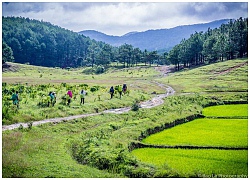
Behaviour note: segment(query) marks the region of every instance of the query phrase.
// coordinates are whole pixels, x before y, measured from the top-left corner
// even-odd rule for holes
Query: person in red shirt
[[[67,94],[69,97],[68,101],[68,105],[70,105],[71,100],[73,96],[73,94],[71,90],[68,90]]]

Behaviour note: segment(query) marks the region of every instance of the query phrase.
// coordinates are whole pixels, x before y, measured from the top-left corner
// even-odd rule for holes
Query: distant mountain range
[[[130,44],[143,50],[147,49],[147,50],[151,51],[156,50],[160,52],[163,51],[168,51],[172,49],[175,45],[179,44],[182,39],[189,39],[190,35],[196,32],[204,32],[208,30],[208,28],[212,29],[220,27],[222,24],[226,24],[231,20],[227,19],[223,19],[221,20],[213,21],[209,23],[186,25],[178,26],[173,28],[167,29],[149,30],[142,32],[130,32],[122,36],[112,36],[93,30],[85,30],[78,33],[89,37],[97,41],[102,41],[106,43],[110,44],[114,46],[119,46],[126,43]]]

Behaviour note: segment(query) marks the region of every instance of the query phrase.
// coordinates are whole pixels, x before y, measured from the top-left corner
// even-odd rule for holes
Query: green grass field
[[[231,150],[201,150],[167,149],[145,148],[137,149],[132,152],[138,159],[144,162],[154,165],[167,171],[170,170],[177,173],[182,177],[189,177],[191,176],[207,178],[216,177],[237,177],[241,177],[243,174],[243,177],[247,177],[248,173],[248,151],[244,150],[239,150],[235,151]]]
[[[204,92],[208,93],[209,92],[217,93],[222,92],[239,92],[246,91],[247,93],[248,87],[248,65],[247,63],[238,68],[233,69],[228,72],[220,74],[219,73],[236,66],[244,63],[248,61],[248,59],[240,59],[238,60],[231,60],[208,65],[206,66],[200,67],[190,70],[185,70],[171,74],[159,80],[160,81],[173,87],[178,93],[187,92],[195,92],[197,93]]]
[[[2,82],[6,82],[9,89],[19,87],[18,82],[25,86],[25,90],[32,87],[36,88],[42,84],[48,85],[52,88],[58,89],[59,102],[53,107],[38,107],[39,96],[32,99],[30,95],[20,94],[22,98],[19,111],[14,114],[10,119],[6,118],[3,123],[9,124],[17,122],[29,122],[53,117],[92,113],[97,107],[101,111],[107,109],[130,106],[134,103],[135,99],[146,100],[155,96],[154,91],[158,94],[166,93],[164,89],[160,88],[154,81],[173,86],[177,93],[173,96],[167,97],[163,105],[150,109],[141,109],[122,114],[105,114],[58,123],[49,123],[27,129],[19,129],[2,132],[2,177],[7,178],[13,177],[36,178],[54,177],[61,178],[120,178],[133,177],[137,178],[146,177],[189,177],[193,176],[204,177],[203,175],[219,174],[228,175],[247,175],[247,151],[201,150],[177,150],[151,149],[147,152],[142,149],[138,149],[130,153],[128,148],[132,142],[136,141],[150,130],[160,127],[164,127],[166,123],[195,114],[201,113],[204,106],[208,105],[211,101],[221,103],[221,100],[248,100],[247,64],[222,75],[215,74],[248,60],[244,59],[236,60],[223,62],[194,69],[174,73],[163,78],[154,68],[145,67],[122,69],[111,68],[106,72],[100,75],[83,73],[83,69],[76,69],[64,70],[56,68],[48,68],[24,65],[17,65],[15,70],[2,73]],[[247,134],[247,120],[234,118],[229,120],[208,119],[201,124],[194,125],[196,120],[191,122],[194,126],[205,128],[208,133],[208,125],[220,131],[210,135],[218,141],[223,141],[217,137],[223,132],[230,136],[236,135],[235,138],[246,139],[243,133],[235,135],[236,130]],[[126,83],[131,91],[129,96],[124,96],[120,99],[116,97],[110,101],[107,91],[110,86]],[[70,107],[60,104],[60,97],[66,92],[66,87],[61,87],[61,82],[76,88],[77,94]],[[89,89],[96,85],[101,87],[99,91],[89,93],[86,97],[86,104],[81,106],[78,92],[80,84],[87,84]],[[224,130],[234,130],[231,135],[213,124],[228,126]],[[240,140],[237,145],[247,147],[247,140]],[[183,92],[191,92],[190,94],[178,95]],[[198,134],[199,138],[205,143],[205,139]],[[145,157],[150,159],[143,164]],[[137,158],[135,152],[142,156]],[[199,128],[198,132],[205,133]],[[97,99],[100,93],[101,100]],[[158,164],[152,165],[154,161]],[[236,127],[232,128],[233,123]],[[195,127],[189,127],[190,130]]]
[[[8,63],[14,67],[12,71],[6,71],[2,73],[2,81],[5,82],[14,84],[17,83],[26,84],[24,83],[33,84],[59,84],[62,82],[73,84],[78,84],[83,83],[88,84],[91,86],[95,85],[104,86],[108,86],[121,84],[125,83],[130,84],[135,84],[135,89],[140,89],[139,85],[140,86],[157,77],[159,73],[153,68],[145,67],[139,67],[119,69],[112,68],[108,69],[105,73],[101,74],[85,74],[83,71],[90,68],[81,68],[66,70],[68,69],[51,68],[29,65],[13,63]]]
[[[182,97],[180,101],[184,104],[176,104],[171,111],[166,112],[163,106],[167,106],[172,102],[169,98],[162,106],[156,107],[149,111],[148,109],[141,109],[137,112],[132,111],[120,115],[112,114],[103,114],[99,116],[88,117],[56,124],[52,123],[45,124],[22,130],[18,129],[10,131],[4,131],[2,135],[3,169],[3,177],[24,177],[28,178],[33,177],[39,178],[52,177],[62,178],[71,177],[83,178],[100,177],[125,177],[125,175],[117,172],[118,165],[122,165],[130,162],[134,158],[129,158],[130,154],[127,148],[130,142],[137,139],[140,134],[150,128],[169,122],[179,117],[184,117],[193,114],[200,106],[194,106],[192,110],[190,109],[183,110],[182,115],[176,113],[177,106],[182,106],[187,104],[186,98]],[[115,167],[109,167],[108,170],[98,170],[98,165],[102,165],[102,160],[114,161],[116,165]],[[80,164],[82,158],[91,161],[85,165]],[[116,156],[124,154],[124,160],[118,160]],[[133,174],[130,171],[136,171],[133,165],[128,173]],[[177,103],[178,97],[172,97]],[[77,157],[81,157],[78,161]],[[123,152],[121,154],[116,152]]]
[[[95,168],[86,165],[82,165],[76,162],[72,157],[70,153],[70,149],[67,147],[68,141],[76,136],[74,133],[70,132],[70,128],[61,132],[60,131],[61,128],[59,124],[55,131],[51,127],[45,126],[46,128],[33,127],[32,131],[24,132],[9,132],[3,134],[3,148],[2,152],[4,156],[2,161],[3,165],[2,174],[4,179],[8,177],[43,178],[77,178],[82,178],[86,177],[91,178],[101,178],[105,177],[107,178],[122,177],[122,176],[115,174],[110,173],[106,171],[101,171]]]
[[[147,100],[153,98],[152,92],[156,92],[158,94],[164,93],[165,90],[152,81],[153,77],[157,76],[158,72],[151,68],[144,67],[116,70],[112,68],[106,73],[99,75],[87,75],[83,73],[83,69],[74,69],[70,70],[49,68],[11,63],[9,63],[15,67],[16,71],[7,71],[3,73],[2,81],[8,85],[3,86],[3,91],[19,90],[20,108],[17,114],[13,106],[7,108],[11,110],[8,113],[5,106],[3,112],[4,112],[3,123],[5,125],[21,122],[28,122],[57,117],[62,117],[80,114],[95,113],[97,108],[99,112],[110,109],[125,107],[130,107],[134,104],[136,100],[141,101]],[[57,95],[57,102],[54,107],[39,106],[37,105],[41,100],[43,95],[47,96],[50,91],[55,91]],[[111,101],[109,92],[110,86],[123,85],[124,83],[128,85],[129,94],[124,95],[120,100],[118,93],[117,92],[114,97]],[[62,98],[67,92],[69,88],[73,91],[73,98],[71,103],[71,107],[64,105]],[[85,104],[80,106],[80,92],[84,87],[88,93],[85,98]],[[12,93],[6,94],[3,93],[3,106],[12,103],[10,100]],[[98,87],[98,91],[91,92],[91,88]],[[49,86],[41,90],[40,84]],[[20,87],[23,86],[21,93],[20,91]],[[30,93],[30,89],[32,89],[33,93]]]
[[[131,88],[129,94],[123,95],[120,100],[118,93],[116,93],[113,99],[110,99],[109,88],[107,87],[100,87],[100,90],[93,92],[90,91],[91,86],[87,89],[88,93],[85,97],[85,104],[80,104],[80,92],[82,88],[74,85],[73,97],[70,106],[65,104],[62,98],[67,92],[67,88],[60,85],[54,85],[43,91],[39,91],[37,86],[28,86],[24,85],[24,92],[18,94],[21,99],[18,111],[15,113],[15,107],[9,99],[11,98],[11,94],[3,95],[3,112],[5,112],[3,118],[3,125],[13,124],[20,122],[28,122],[41,120],[50,118],[59,117],[63,117],[80,114],[96,113],[96,108],[100,112],[107,109],[111,109],[123,107],[131,107],[136,100],[143,101],[148,99],[152,96],[142,91],[135,90]],[[47,96],[49,91],[55,91],[57,94],[57,101],[54,107],[48,107],[46,103],[42,103],[42,98]],[[36,91],[33,99],[31,96],[34,93],[26,93],[25,91],[30,88]],[[18,86],[11,85],[7,85],[6,89],[18,89],[19,84]],[[40,103],[43,105],[38,105]],[[5,111],[8,110],[8,112]]]
[[[214,146],[237,147],[248,147],[248,121],[243,119],[225,119],[221,120],[215,119],[208,119],[197,119],[193,121],[180,125],[174,127],[152,135],[144,139],[143,142],[147,144],[164,145],[185,145],[206,146]]]

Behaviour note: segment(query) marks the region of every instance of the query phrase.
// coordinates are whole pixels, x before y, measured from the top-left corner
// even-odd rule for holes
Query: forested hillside
[[[3,41],[12,49],[15,62],[20,63],[29,63],[35,65],[54,67],[58,66],[61,67],[68,67],[66,66],[76,67],[82,65],[84,59],[91,55],[91,51],[97,51],[106,45],[106,44],[92,40],[84,36],[51,24],[48,22],[43,22],[26,18],[6,17],[8,18],[3,17],[2,20]]]
[[[179,69],[182,63],[184,67],[188,67],[205,63],[212,63],[218,61],[228,60],[230,59],[241,58],[248,55],[248,18],[242,19],[244,18],[240,18],[234,21],[232,20],[227,24],[222,24],[219,28],[213,29],[209,29],[205,32],[198,32],[191,34],[190,38],[182,40],[180,44],[176,45],[169,53],[167,58],[171,63],[176,65],[177,69]]]
[[[159,58],[156,51],[152,52],[145,51],[143,52],[139,49],[127,44],[124,44],[118,47],[114,47],[103,42],[98,42],[82,35],[51,24],[51,23],[19,17],[2,17],[3,45],[2,43],[3,51],[3,61],[13,61],[17,63],[28,63],[32,65],[35,65],[51,67],[60,67],[64,68],[69,67],[92,66],[106,66],[113,62],[120,62],[126,67],[136,65],[141,62],[151,64],[155,60],[163,60],[163,58]]]

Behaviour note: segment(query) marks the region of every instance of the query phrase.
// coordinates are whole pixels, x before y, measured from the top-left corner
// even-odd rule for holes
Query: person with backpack
[[[125,84],[123,84],[123,86],[122,90],[124,94],[126,93],[127,89],[127,85]]]
[[[83,103],[84,105],[85,94],[86,96],[86,91],[85,90],[81,90],[80,95],[81,100],[80,105]]]
[[[51,103],[53,107],[55,103],[55,96],[54,92],[51,92],[50,90],[49,95],[50,99],[48,101],[48,107],[49,107]]]
[[[56,92],[54,92],[56,91],[52,92],[52,95],[54,96],[54,100],[53,102],[55,105],[56,101]]]
[[[122,93],[122,89],[121,85],[118,85],[118,91],[120,95],[120,99],[121,99]]]
[[[114,90],[113,86],[111,86],[110,91],[109,91],[111,95],[111,98],[109,99],[112,99],[114,94]]]
[[[66,93],[66,98],[68,102],[68,105],[70,105],[72,97],[73,97],[73,94],[71,90],[68,90],[67,95]]]
[[[13,104],[17,106],[18,109],[19,107],[19,100],[18,91],[16,91],[16,94],[14,90],[11,98],[11,99],[13,102]]]

